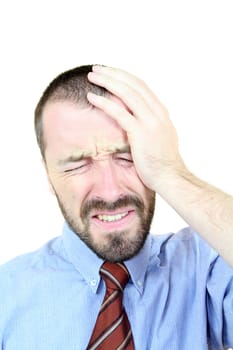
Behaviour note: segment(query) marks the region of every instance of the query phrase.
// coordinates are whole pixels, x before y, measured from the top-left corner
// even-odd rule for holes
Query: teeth
[[[123,213],[115,215],[97,215],[97,218],[102,221],[106,222],[110,222],[117,221],[121,219],[127,215],[128,213],[129,212],[124,212],[126,213]]]

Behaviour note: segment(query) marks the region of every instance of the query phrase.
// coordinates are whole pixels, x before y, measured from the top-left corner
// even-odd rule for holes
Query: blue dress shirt
[[[194,232],[188,227],[175,234],[148,237],[143,248],[138,255],[125,263],[132,277],[124,290],[124,305],[131,324],[136,350],[218,350],[233,346],[233,269],[229,266]],[[0,267],[0,350],[85,350],[92,332],[105,291],[105,286],[99,275],[99,269],[103,261],[94,254],[65,224],[62,236],[52,240],[37,251],[16,258]]]

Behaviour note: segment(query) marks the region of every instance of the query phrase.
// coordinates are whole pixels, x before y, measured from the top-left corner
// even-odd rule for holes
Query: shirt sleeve
[[[208,324],[208,337],[213,345],[214,344],[217,348],[229,347],[233,347],[233,270],[222,258],[218,256],[210,266],[209,274],[207,280],[207,302]]]

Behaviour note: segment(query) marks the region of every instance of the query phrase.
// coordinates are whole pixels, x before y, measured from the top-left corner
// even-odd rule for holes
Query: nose
[[[113,202],[115,201],[124,195],[122,185],[122,178],[121,169],[119,169],[113,164],[111,160],[99,160],[96,166],[95,176],[93,189],[92,196],[103,200],[109,202]]]

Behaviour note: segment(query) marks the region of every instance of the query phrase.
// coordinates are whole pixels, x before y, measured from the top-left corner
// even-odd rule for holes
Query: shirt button
[[[138,279],[137,283],[140,288],[142,286],[142,282],[139,280]]]
[[[93,287],[96,286],[97,282],[97,280],[95,279],[94,279],[90,280],[91,287],[92,285]]]

